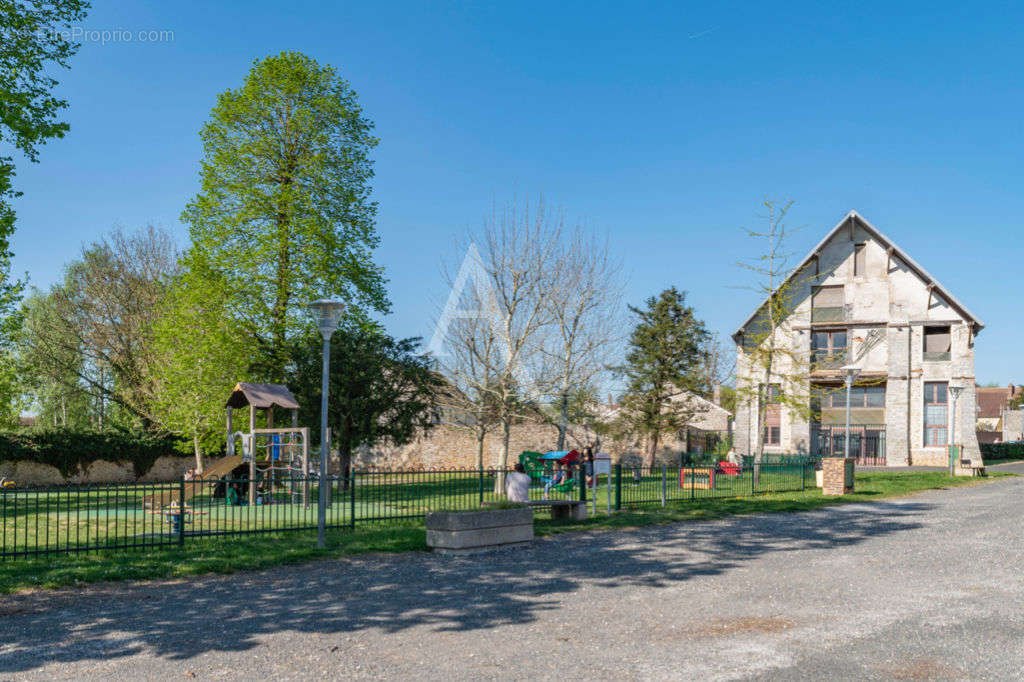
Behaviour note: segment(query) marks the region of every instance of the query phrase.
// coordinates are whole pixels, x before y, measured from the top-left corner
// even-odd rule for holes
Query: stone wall
[[[379,446],[361,451],[354,456],[353,466],[360,469],[395,470],[408,469],[476,469],[478,448],[475,434],[466,428],[450,425],[440,425],[405,446]],[[557,441],[557,427],[546,424],[516,424],[511,428],[508,466],[513,466],[522,450],[548,452],[555,448]],[[639,465],[644,457],[639,453],[646,452],[642,442],[615,441],[603,438],[598,449],[611,455],[614,463],[620,461],[629,465]],[[483,467],[501,467],[502,430],[498,429],[487,434],[484,444]],[[674,438],[667,438],[659,449],[656,460],[660,464],[677,464],[685,444]],[[597,436],[592,430],[580,427],[572,427],[567,435],[567,449],[582,449],[594,443]]]
[[[148,472],[141,478],[136,477],[133,466],[129,463],[114,462],[103,460],[93,461],[86,470],[69,477],[64,477],[57,468],[50,465],[29,461],[0,462],[0,476],[14,481],[18,487],[97,483],[164,482],[177,481],[185,471],[194,466],[194,457],[165,456],[158,458]]]

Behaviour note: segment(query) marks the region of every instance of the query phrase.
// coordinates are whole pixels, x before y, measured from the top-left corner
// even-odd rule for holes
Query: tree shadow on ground
[[[932,505],[918,502],[881,503],[833,508],[811,513],[734,517],[714,522],[663,525],[625,531],[563,534],[536,542],[531,548],[453,558],[419,553],[343,559],[245,574],[197,578],[188,581],[104,586],[83,591],[40,592],[8,597],[0,608],[0,672],[28,671],[52,663],[113,659],[144,652],[178,661],[210,651],[244,651],[259,646],[264,636],[283,631],[327,635],[373,629],[390,634],[421,626],[441,631],[469,631],[531,622],[583,588],[628,585],[657,589],[723,573],[769,554],[821,549],[840,551],[868,540],[915,529]]]

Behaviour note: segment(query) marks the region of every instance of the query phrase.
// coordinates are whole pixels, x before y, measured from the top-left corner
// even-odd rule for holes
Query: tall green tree
[[[242,87],[222,93],[200,134],[204,145],[200,191],[186,207],[181,219],[189,225],[194,250],[225,277],[228,308],[244,328],[259,357],[254,371],[264,378],[278,382],[284,378],[291,342],[309,332],[307,302],[325,296],[341,298],[356,312],[388,310],[382,269],[373,264],[371,252],[378,242],[374,221],[377,207],[370,197],[373,168],[370,153],[378,141],[372,134],[373,123],[364,116],[355,92],[336,70],[299,53],[285,52],[255,62]]]
[[[686,303],[686,294],[671,286],[656,297],[650,297],[643,308],[628,307],[638,320],[630,338],[626,364],[619,370],[627,381],[626,391],[622,399],[621,420],[633,433],[646,437],[648,444],[648,464],[653,466],[662,435],[683,430],[701,409],[698,402],[687,398],[700,389],[707,344],[710,336],[704,324]]]
[[[432,368],[429,356],[418,353],[420,340],[415,338],[396,340],[376,326],[365,324],[348,324],[333,335],[330,350],[329,403],[328,423],[331,430],[332,447],[338,450],[343,477],[349,469],[353,451],[362,445],[371,446],[383,442],[398,445],[410,442],[416,435],[432,428],[436,420],[437,396],[446,384]],[[303,424],[320,424],[322,343],[317,337],[307,337],[306,343],[297,346],[294,355],[294,375],[291,385],[302,408],[300,415]]]
[[[23,340],[23,352],[43,374],[52,380],[73,374],[77,376],[77,384],[96,400],[96,425],[102,428],[108,419],[108,407],[113,407],[120,418],[148,428],[153,425],[152,407],[154,391],[151,369],[158,364],[153,354],[152,328],[178,268],[178,253],[170,234],[150,226],[133,232],[117,230],[83,248],[80,258],[66,265],[63,281],[54,285],[44,296],[34,297],[31,302],[36,310],[30,309]]]
[[[84,388],[80,378],[85,372],[85,359],[73,335],[66,330],[62,339],[51,338],[50,342],[39,344],[38,330],[47,330],[45,334],[52,334],[63,325],[53,296],[34,290],[22,304],[24,320],[17,345],[17,365],[23,393],[32,411],[36,413],[36,424],[64,427],[84,428],[97,425],[96,399]]]
[[[89,3],[76,0],[0,0],[0,148],[15,148],[31,162],[37,162],[39,147],[51,139],[63,137],[70,125],[57,119],[68,103],[52,94],[58,82],[52,75],[52,65],[66,68],[79,45],[68,40],[66,28],[84,18]],[[0,355],[0,412],[6,414],[15,409],[19,399],[14,359],[9,351],[18,334],[21,317],[18,313],[18,305],[24,289],[24,281],[11,279],[12,253],[10,243],[15,227],[15,213],[11,201],[21,194],[14,189],[15,164],[13,156],[0,154],[0,348],[4,349]]]
[[[246,380],[250,358],[243,334],[236,320],[226,314],[227,292],[222,279],[202,264],[186,259],[182,273],[169,293],[153,329],[154,356],[157,360],[153,372],[155,388],[154,414],[160,427],[180,435],[190,443],[199,473],[204,470],[206,452],[219,451],[225,442],[225,399],[236,382]]]

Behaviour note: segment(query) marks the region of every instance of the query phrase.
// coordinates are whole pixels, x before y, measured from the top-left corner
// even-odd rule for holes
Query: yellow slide
[[[201,491],[204,485],[209,485],[230,473],[244,461],[241,456],[226,456],[208,465],[199,480],[187,481],[184,488],[184,498],[186,502]],[[179,501],[180,493],[176,490],[168,490],[147,496],[143,500],[143,508],[155,510]]]

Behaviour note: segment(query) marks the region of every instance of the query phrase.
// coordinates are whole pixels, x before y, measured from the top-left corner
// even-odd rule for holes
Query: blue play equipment
[[[576,450],[568,451],[551,451],[541,456],[540,461],[546,464],[552,464],[556,462],[563,466],[567,466],[579,461],[580,457],[580,453]],[[564,478],[562,482],[552,486],[552,489],[561,492],[568,492],[574,488],[576,481],[576,477],[572,475],[568,470],[563,473]],[[542,475],[541,480],[545,485],[551,481],[554,475],[553,471],[545,467],[544,475]]]

